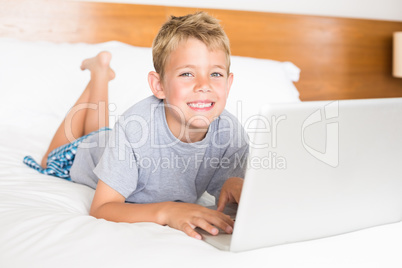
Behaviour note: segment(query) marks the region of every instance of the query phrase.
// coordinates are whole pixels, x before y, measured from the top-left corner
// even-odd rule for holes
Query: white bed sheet
[[[31,154],[35,159],[40,159],[60,121],[69,107],[83,89],[84,76],[73,79],[75,72],[65,74],[65,79],[50,74],[53,69],[68,70],[70,65],[79,67],[79,62],[72,61],[67,64],[54,58],[57,63],[51,67],[47,55],[53,55],[51,51],[43,52],[44,60],[39,62],[30,52],[40,53],[36,50],[26,51],[24,56],[29,58],[24,61],[14,61],[0,46],[0,59],[4,59],[0,66],[0,230],[0,268],[19,267],[125,267],[130,265],[136,267],[307,267],[402,267],[402,259],[399,252],[402,247],[402,223],[392,224],[327,238],[237,253],[223,252],[201,241],[196,240],[175,229],[151,223],[115,223],[93,218],[88,213],[94,190],[84,186],[40,174],[24,165],[21,161],[26,154]],[[72,89],[55,88],[55,79]],[[16,45],[11,53],[20,57],[23,52]],[[286,100],[297,101],[297,95],[290,92]],[[200,202],[208,205],[212,200],[206,195]],[[77,58],[89,51],[75,51]],[[117,87],[113,95],[117,100],[118,90],[125,90]],[[27,68],[34,68],[31,73],[27,72]],[[117,105],[118,111],[123,106]],[[2,83],[9,80],[13,83]]]

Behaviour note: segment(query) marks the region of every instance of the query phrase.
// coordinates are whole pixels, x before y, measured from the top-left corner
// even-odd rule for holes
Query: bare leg
[[[84,91],[77,101],[68,113],[57,130],[50,144],[48,149],[43,158],[41,164],[42,168],[46,168],[47,157],[50,152],[58,147],[71,142],[91,132],[103,127],[107,127],[109,124],[108,101],[108,84],[110,80],[114,79],[115,74],[110,67],[111,54],[108,52],[101,52],[95,57],[84,60],[81,66],[82,70],[88,69],[91,73],[91,79]]]

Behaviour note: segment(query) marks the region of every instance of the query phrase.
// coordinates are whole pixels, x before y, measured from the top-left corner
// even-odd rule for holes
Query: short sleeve
[[[101,180],[126,198],[136,189],[138,181],[138,167],[136,162],[135,153],[132,145],[134,141],[126,136],[127,126],[123,127],[117,122],[112,131],[105,149],[103,155],[93,171],[98,177]]]

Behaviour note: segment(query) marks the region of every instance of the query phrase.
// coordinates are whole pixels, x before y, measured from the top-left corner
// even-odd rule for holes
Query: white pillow
[[[83,59],[94,56],[102,50],[109,50],[112,54],[111,66],[116,71],[116,78],[109,83],[110,117],[110,124],[113,125],[118,116],[134,103],[152,94],[147,83],[147,75],[149,71],[153,70],[151,48],[135,47],[115,41],[98,44],[78,44],[39,42],[27,42],[4,38],[0,38],[0,88],[1,92],[0,105],[2,112],[0,116],[0,121],[4,123],[13,123],[24,122],[26,129],[41,126],[56,129],[62,119],[82,92],[89,80],[89,72],[80,70],[80,66]],[[227,109],[234,114],[244,123],[250,116],[258,113],[258,109],[263,103],[282,102],[292,102],[299,101],[299,94],[292,81],[298,80],[300,70],[293,63],[233,56],[231,70],[234,74],[234,81],[227,104]],[[45,124],[39,114],[48,116]],[[49,133],[50,138],[54,132]]]
[[[272,103],[276,103],[295,102],[300,101],[299,97],[299,93],[293,83],[299,79],[300,69],[290,62],[282,62],[270,60],[250,58],[244,57],[232,56],[231,72],[234,74],[234,81],[230,92],[226,109],[238,117],[238,118],[243,125],[253,116],[258,114],[260,108],[263,104]]]

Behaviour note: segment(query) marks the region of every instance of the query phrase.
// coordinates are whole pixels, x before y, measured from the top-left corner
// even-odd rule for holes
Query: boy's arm
[[[218,233],[217,226],[228,233],[232,232],[234,222],[226,215],[218,211],[211,210],[196,204],[170,202],[166,202],[146,204],[135,204],[125,203],[125,197],[100,180],[99,179],[90,211],[90,215],[98,218],[102,218],[110,221],[119,222],[127,222],[131,223],[138,222],[153,222],[162,225],[168,225],[173,228],[183,231],[190,236],[198,239],[202,239],[201,235],[196,232],[193,228],[198,227],[214,235]]]

